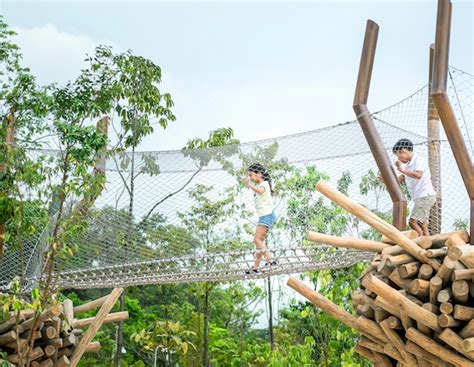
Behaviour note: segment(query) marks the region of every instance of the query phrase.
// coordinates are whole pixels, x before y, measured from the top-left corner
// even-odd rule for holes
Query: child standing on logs
[[[253,242],[258,250],[255,255],[255,261],[252,269],[247,270],[246,273],[250,274],[251,272],[258,273],[258,269],[263,255],[267,261],[266,266],[277,265],[276,261],[272,260],[270,253],[267,251],[265,242],[268,232],[272,227],[276,219],[272,197],[272,188],[271,177],[267,170],[260,164],[256,163],[250,166],[247,170],[247,175],[242,180],[243,184],[249,188],[254,192],[254,199],[257,212],[259,217]]]
[[[393,147],[392,151],[398,158],[395,162],[395,166],[400,173],[399,182],[406,182],[409,194],[414,202],[414,206],[409,221],[409,226],[417,232],[421,236],[425,235],[428,236],[430,235],[428,228],[429,216],[430,210],[436,201],[436,194],[431,181],[431,175],[429,167],[422,157],[413,152],[413,143],[408,139],[400,139]]]

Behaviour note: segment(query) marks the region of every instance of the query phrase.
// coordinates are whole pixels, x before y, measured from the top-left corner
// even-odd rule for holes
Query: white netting
[[[345,235],[358,236],[368,229],[356,221],[345,222],[345,217],[313,189],[320,172],[326,174],[332,184],[345,186],[350,197],[380,213],[390,213],[392,206],[388,193],[382,189],[376,178],[378,171],[359,124],[354,121],[331,127],[289,136],[232,146],[184,151],[124,153],[107,160],[106,187],[89,213],[89,229],[73,241],[78,250],[70,260],[61,265],[61,285],[73,288],[106,287],[122,285],[239,279],[328,268],[345,267],[371,258],[369,253],[346,250],[338,250],[308,243],[304,239],[306,230],[311,227],[331,233],[342,228]],[[277,222],[268,239],[268,246],[279,264],[250,276],[244,272],[253,265],[255,247],[251,241],[257,218],[253,208],[253,194],[239,182],[245,167],[257,161],[268,167],[274,179]],[[414,144],[416,153],[428,160],[427,116],[428,104],[428,85],[406,99],[372,115],[390,158],[392,145],[401,138],[409,138]],[[440,147],[440,164],[432,174],[440,176],[442,204],[439,217],[433,217],[430,226],[433,232],[446,231],[466,223],[469,212],[469,201],[448,143],[441,126]],[[41,270],[44,238],[48,233],[47,227],[42,235],[28,240],[23,253],[8,251],[0,258],[0,289],[5,288],[15,274],[24,273],[27,279],[38,277]],[[473,124],[473,76],[451,67],[449,94],[470,152]],[[134,178],[133,189],[130,185],[132,165]],[[133,190],[133,205],[130,209],[130,196]]]

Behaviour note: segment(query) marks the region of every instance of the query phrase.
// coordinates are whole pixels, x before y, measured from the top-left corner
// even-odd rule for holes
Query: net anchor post
[[[390,196],[393,204],[393,218],[392,223],[398,229],[403,231],[406,227],[406,199],[391,163],[380,136],[375,126],[373,118],[367,107],[367,103],[377,42],[379,26],[373,21],[369,19],[367,22],[365,35],[359,67],[359,71],[354,98],[353,108],[368,144]]]

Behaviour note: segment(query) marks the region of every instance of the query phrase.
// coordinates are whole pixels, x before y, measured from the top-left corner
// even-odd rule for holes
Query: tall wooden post
[[[474,234],[474,168],[454,112],[447,94],[447,84],[449,49],[452,6],[450,0],[438,0],[438,6],[433,71],[433,84],[431,94],[442,122],[445,131],[459,169],[470,200],[470,233]],[[474,245],[474,236],[470,235],[470,243]]]
[[[2,155],[4,155],[0,161],[0,181],[4,179],[4,175],[6,174],[7,170],[7,161],[9,150],[13,147],[14,143],[14,113],[12,110],[6,117],[4,121],[5,127],[5,140],[4,145],[2,148]],[[6,229],[3,221],[0,225],[0,256],[3,252],[4,244],[4,237]],[[6,193],[3,186],[0,189],[0,195],[4,196]],[[6,208],[2,208],[3,211]]]
[[[405,196],[398,181],[397,176],[393,168],[380,136],[376,128],[372,117],[367,107],[368,96],[376,48],[379,26],[371,20],[367,20],[366,30],[360,63],[356,88],[353,105],[353,109],[356,115],[385,184],[392,200],[393,206],[393,225],[398,229],[403,231],[406,227],[406,214],[407,204]]]
[[[440,131],[440,120],[439,115],[431,95],[432,90],[434,49],[434,44],[430,45],[429,58],[429,87],[428,102],[427,125],[428,147],[428,161],[431,174],[431,178],[433,186],[437,194],[437,201],[430,211],[429,226],[429,230],[431,234],[437,234],[441,232],[442,224],[442,196],[441,173],[441,156]]]

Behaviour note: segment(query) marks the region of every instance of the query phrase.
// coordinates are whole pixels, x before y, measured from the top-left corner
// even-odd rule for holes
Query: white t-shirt
[[[270,185],[266,180],[261,183],[254,186],[258,188],[262,187],[266,190],[261,194],[255,193],[254,197],[257,213],[259,217],[271,214],[273,212],[274,208],[273,200],[272,199]]]
[[[404,174],[408,190],[413,200],[428,196],[437,195],[433,187],[431,179],[431,173],[428,164],[424,160],[424,159],[416,154],[414,154],[411,160],[405,164],[402,164],[402,167],[408,170],[413,171],[421,171],[424,173],[420,179],[412,178]]]

